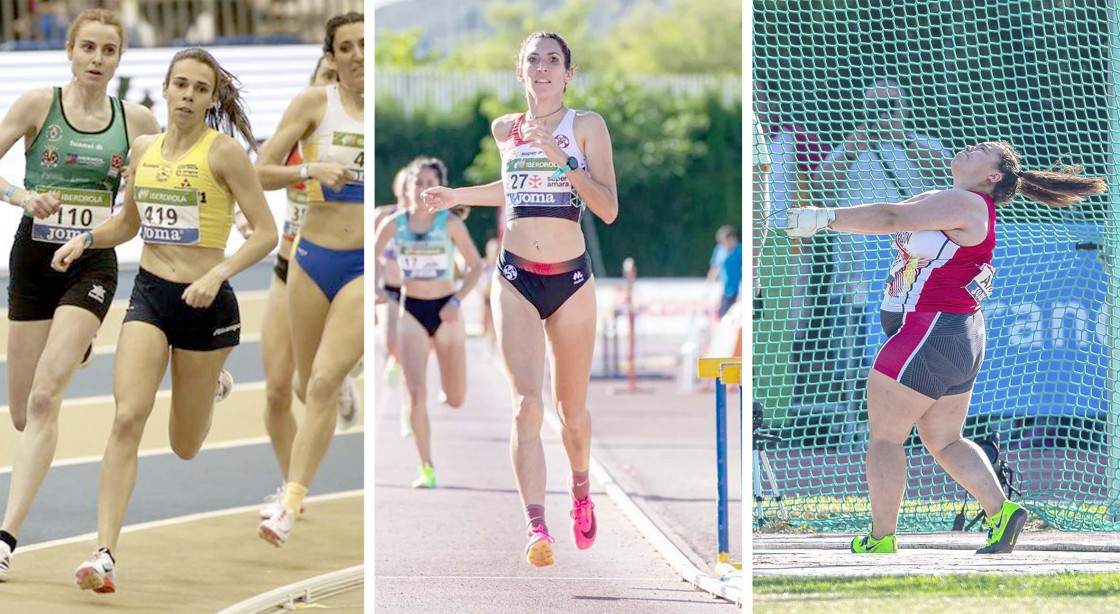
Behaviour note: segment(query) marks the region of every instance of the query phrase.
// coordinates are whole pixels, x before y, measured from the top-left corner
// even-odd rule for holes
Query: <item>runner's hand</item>
[[[529,120],[522,125],[522,136],[524,140],[540,149],[551,162],[558,167],[565,166],[568,160],[568,154],[564,152],[556,142],[555,137],[543,127],[540,123]]]
[[[40,219],[44,219],[57,212],[60,206],[60,202],[52,195],[48,193],[40,193],[32,192],[32,195],[24,199],[20,206],[29,214]]]
[[[335,163],[316,163],[309,166],[309,174],[311,178],[319,181],[335,191],[341,190],[346,183],[354,178],[354,173],[342,165]]]
[[[459,204],[459,200],[454,189],[444,186],[437,186],[424,190],[421,194],[422,201],[427,206],[430,213],[434,213],[443,210],[449,209]]]
[[[222,280],[208,272],[202,277],[189,285],[182,295],[182,299],[188,306],[198,309],[208,308],[213,302],[222,284]]]
[[[79,258],[84,252],[87,240],[85,234],[79,234],[68,241],[57,249],[52,258],[51,265],[52,269],[59,272],[66,272],[71,264]]]
[[[447,323],[451,323],[455,322],[459,319],[460,309],[458,305],[453,302],[448,302],[440,309],[439,314],[441,321]]]

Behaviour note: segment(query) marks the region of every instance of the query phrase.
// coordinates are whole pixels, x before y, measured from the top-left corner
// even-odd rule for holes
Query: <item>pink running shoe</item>
[[[594,512],[594,505],[589,497],[582,500],[573,500],[573,507],[570,513],[572,520],[571,528],[574,541],[578,549],[584,550],[590,548],[594,543],[597,532],[597,524]]]
[[[554,564],[551,545],[555,540],[549,535],[544,527],[538,525],[534,525],[530,527],[529,537],[529,541],[525,551],[526,560],[532,565],[539,567],[544,567]]]

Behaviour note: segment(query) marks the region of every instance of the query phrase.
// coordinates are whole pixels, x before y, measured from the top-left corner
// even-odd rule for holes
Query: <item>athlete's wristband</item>
[[[15,193],[19,188],[13,184],[11,184],[3,191],[3,200],[12,204],[16,204],[12,200]]]
[[[461,304],[460,300],[457,296],[453,296],[449,298],[448,303],[453,305],[457,308],[459,308]]]
[[[84,247],[88,248],[93,245],[94,239],[93,235],[91,230],[86,230],[82,232],[80,236],[84,237],[86,242]]]
[[[300,165],[299,170],[301,180],[308,180],[311,178],[310,171],[310,164],[306,163]]]

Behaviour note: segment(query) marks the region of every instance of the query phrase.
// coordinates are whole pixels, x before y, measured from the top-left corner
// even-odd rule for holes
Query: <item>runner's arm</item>
[[[375,260],[377,260],[377,256],[383,251],[396,232],[396,222],[394,216],[387,216],[381,220],[380,224],[376,228],[375,233],[374,250]],[[384,291],[379,282],[379,278],[382,271],[379,266],[374,266],[374,282],[375,294],[383,298],[387,296]]]
[[[599,114],[591,112],[581,112],[576,118],[575,127],[576,137],[580,138],[582,133],[582,147],[587,163],[587,170],[577,169],[567,173],[572,186],[587,207],[606,224],[612,224],[618,216],[619,206],[611,140],[605,121]]]
[[[123,209],[120,213],[91,230],[92,240],[88,248],[110,248],[124,243],[136,236],[141,226],[141,216],[135,200],[134,187],[134,182],[130,182],[125,189]],[[134,177],[140,161],[148,148],[156,139],[158,135],[144,135],[134,139],[131,150],[129,168],[130,177]]]
[[[223,135],[218,137],[211,154],[211,168],[216,169],[216,177],[227,186],[252,228],[252,232],[243,245],[232,255],[219,264],[211,271],[221,279],[226,280],[265,258],[277,244],[278,236],[276,225],[251,162],[242,147],[232,138]]]
[[[44,104],[49,109],[52,93],[46,89],[38,89],[26,92],[17,98],[0,124],[0,158],[6,155],[15,143],[22,137],[28,134],[35,129],[37,120],[45,117]],[[27,198],[31,196],[32,192],[19,186],[13,186],[16,188],[7,200],[11,204],[21,208]],[[6,178],[0,177],[0,194],[5,193],[12,184]]]
[[[455,295],[460,302],[470,295],[471,291],[479,281],[483,272],[481,257],[463,221],[452,215],[448,219],[448,230],[451,238],[460,254],[465,258],[465,272],[461,286]]]

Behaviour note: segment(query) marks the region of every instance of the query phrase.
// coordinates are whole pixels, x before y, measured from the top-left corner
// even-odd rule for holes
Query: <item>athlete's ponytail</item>
[[[1062,166],[1044,170],[1023,170],[1020,166],[1020,155],[1006,140],[992,143],[1001,155],[997,168],[1004,176],[993,188],[992,195],[993,201],[998,204],[1009,202],[1018,193],[1033,201],[1053,207],[1063,208],[1070,207],[1092,195],[1107,192],[1107,184],[1103,177],[1083,176],[1084,169],[1083,165]]]
[[[172,70],[176,63],[182,60],[191,59],[209,66],[215,72],[215,81],[214,104],[206,111],[206,122],[212,128],[223,132],[232,137],[239,135],[256,152],[258,148],[251,126],[241,94],[242,85],[234,75],[224,69],[210,53],[198,46],[180,51],[174,55],[163,84],[166,88],[169,84]]]

